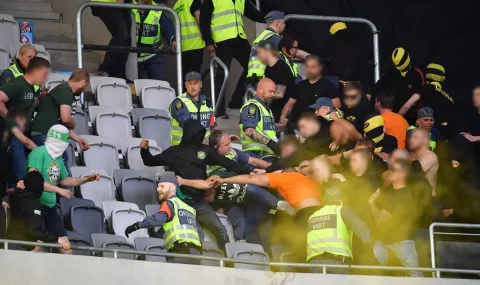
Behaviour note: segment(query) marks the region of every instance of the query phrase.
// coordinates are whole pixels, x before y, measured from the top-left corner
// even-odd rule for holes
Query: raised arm
[[[177,176],[177,181],[179,182],[180,186],[186,186],[194,188],[200,190],[208,190],[214,188],[214,184],[213,181],[209,180],[210,181],[202,180],[184,179],[179,176]]]
[[[407,113],[412,106],[420,100],[421,96],[420,94],[416,93],[410,97],[410,98],[401,108],[398,113],[403,116]]]
[[[168,165],[168,162],[163,158],[162,154],[158,154],[154,156],[150,153],[149,148],[149,141],[147,140],[142,140],[141,145],[140,144],[141,148],[140,152],[144,165],[152,167],[155,166],[159,166]]]
[[[219,181],[223,182],[221,184],[225,183],[238,184],[253,184],[262,187],[269,187],[270,183],[268,177],[264,175],[238,175],[240,176],[235,176],[227,178],[222,179]]]

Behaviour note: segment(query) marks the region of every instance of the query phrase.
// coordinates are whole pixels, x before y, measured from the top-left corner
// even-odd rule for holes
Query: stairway
[[[74,25],[62,22],[62,15],[53,11],[53,4],[47,0],[0,0],[0,9],[1,13],[13,15],[18,22],[28,21],[34,23],[34,44],[39,44],[44,46],[51,56],[52,66],[52,71],[73,71],[77,66],[77,57],[76,34],[74,29]],[[95,73],[101,60],[101,55],[93,52],[84,52],[83,57],[83,66],[89,73]]]

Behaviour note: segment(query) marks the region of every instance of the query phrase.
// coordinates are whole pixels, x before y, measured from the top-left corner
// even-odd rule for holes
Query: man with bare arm
[[[421,128],[416,128],[413,132],[408,142],[409,149],[411,150],[411,159],[419,161],[421,165],[426,177],[433,188],[432,192],[432,196],[436,196],[437,173],[439,168],[439,164],[437,156],[435,153],[429,150],[429,145],[430,135],[428,131]]]

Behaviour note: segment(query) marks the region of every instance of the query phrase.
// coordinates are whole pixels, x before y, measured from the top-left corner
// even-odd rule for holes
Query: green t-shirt
[[[60,157],[53,161],[52,157],[48,153],[45,145],[35,148],[29,155],[27,162],[27,168],[34,168],[38,170],[42,175],[45,182],[55,186],[57,186],[59,181],[63,180],[68,176],[68,172],[64,164],[62,157]],[[39,201],[42,205],[50,207],[54,207],[56,203],[56,193],[44,191],[40,197]]]
[[[49,129],[54,125],[60,123],[60,105],[67,105],[72,106],[72,112],[73,110],[73,104],[75,100],[74,94],[71,88],[66,81],[65,82],[57,86],[46,95],[43,99],[40,105],[38,106],[37,113],[33,121],[31,126],[31,130],[37,132],[44,134],[47,134]]]
[[[28,118],[32,117],[34,98],[35,91],[33,86],[26,81],[23,76],[20,76],[11,80],[2,86],[0,90],[6,94],[9,99],[6,105],[7,110],[14,108],[21,108],[27,112]]]

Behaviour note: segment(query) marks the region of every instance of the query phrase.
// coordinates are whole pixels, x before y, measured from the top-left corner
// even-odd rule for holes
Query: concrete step
[[[28,11],[43,12],[47,13],[52,12],[52,7],[53,9],[52,3],[36,2],[29,2],[7,1],[0,1],[0,11],[2,10],[23,11]]]
[[[61,18],[60,13],[43,12],[27,11],[5,10],[1,13],[11,15],[19,22],[33,20],[54,21],[58,22]]]
[[[69,43],[53,42],[45,41],[47,42],[41,41],[36,41],[33,43],[43,45],[48,50],[60,50],[77,51],[77,45],[73,43]]]
[[[76,35],[72,33],[62,33],[46,32],[42,32],[36,31],[35,26],[34,28],[34,41],[49,42],[73,43],[76,43]]]
[[[65,33],[70,34],[74,33],[73,26],[72,24],[62,23],[50,22],[34,20],[35,21],[32,21],[34,24],[33,30],[36,37],[38,32],[51,33]]]
[[[65,62],[53,61],[52,66],[52,71],[57,72],[70,72],[76,69],[78,66],[77,62]],[[98,64],[94,63],[92,63],[84,62],[83,67],[84,68],[90,73],[96,73],[98,69]]]
[[[63,62],[63,61],[68,62],[76,62],[77,60],[77,51],[67,51],[53,50],[49,50],[51,57],[53,60]],[[92,52],[83,52],[83,61],[86,62],[96,63],[100,63],[101,59],[102,58],[100,54]]]

